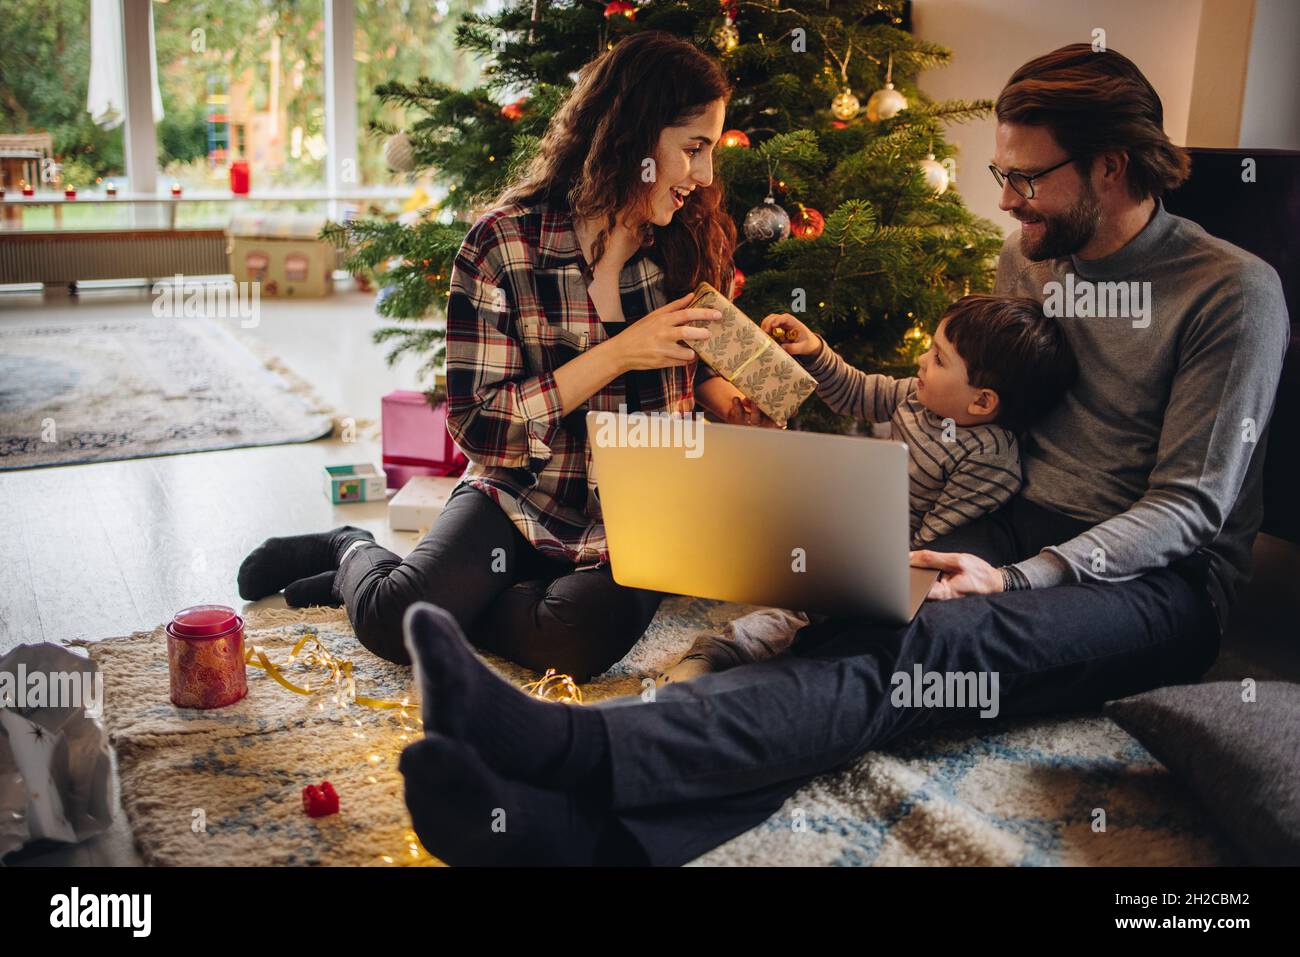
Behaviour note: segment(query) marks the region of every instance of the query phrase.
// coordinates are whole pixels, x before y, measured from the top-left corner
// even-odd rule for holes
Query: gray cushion
[[[1261,681],[1255,684],[1255,701],[1243,701],[1243,686],[1235,681],[1163,688],[1105,704],[1105,713],[1140,742],[1193,791],[1226,832],[1252,861],[1262,864],[1300,864],[1300,683]]]

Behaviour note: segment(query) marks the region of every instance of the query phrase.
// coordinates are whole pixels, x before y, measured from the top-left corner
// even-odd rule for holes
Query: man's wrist
[[[1029,581],[1023,573],[1013,565],[1006,565],[999,568],[1002,584],[1002,590],[1006,592],[1024,590],[1029,590],[1031,586]]]

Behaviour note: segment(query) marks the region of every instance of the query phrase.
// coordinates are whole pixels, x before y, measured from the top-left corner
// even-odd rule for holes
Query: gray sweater
[[[1266,424],[1271,416],[1290,328],[1277,271],[1248,252],[1210,235],[1193,222],[1167,213],[1160,203],[1145,229],[1118,252],[1089,262],[1072,257],[1033,264],[1020,255],[1017,232],[1005,241],[997,268],[996,293],[1033,297],[1048,306],[1075,306],[1059,318],[1079,361],[1080,379],[1061,404],[1031,431],[1021,450],[1027,500],[1097,525],[1016,565],[1035,589],[1070,582],[1125,581],[1199,551],[1209,554],[1211,592],[1222,628],[1240,582],[1249,575],[1252,543],[1262,518],[1261,480]],[[1116,283],[1128,284],[1134,296],[1124,311]],[[1085,297],[1098,293],[1091,309]]]

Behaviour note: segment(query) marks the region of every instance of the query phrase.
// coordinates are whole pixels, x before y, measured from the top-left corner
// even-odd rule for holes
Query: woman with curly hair
[[[691,414],[698,401],[728,421],[760,424],[764,418],[730,383],[701,366],[685,341],[706,339],[709,331],[685,324],[720,315],[713,309],[686,308],[700,281],[731,290],[736,232],[713,178],[712,154],[721,136],[730,87],[716,62],[685,40],[650,30],[625,39],[583,67],[574,89],[552,120],[529,167],[502,191],[470,229],[452,267],[447,334],[448,427],[471,464],[428,534],[405,559],[377,545],[368,533],[354,528],[268,540],[245,560],[239,575],[241,595],[251,601],[284,588],[290,605],[343,601],[360,642],[385,659],[406,663],[401,627],[405,610],[420,600],[444,607],[478,646],[540,671],[551,666],[582,681],[617,662],[644,632],[663,596],[613,581],[585,429],[587,410]]]

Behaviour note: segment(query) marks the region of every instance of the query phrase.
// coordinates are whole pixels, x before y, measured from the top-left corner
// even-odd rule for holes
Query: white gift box
[[[459,477],[416,476],[409,479],[389,502],[389,526],[393,531],[422,531],[428,529],[441,512],[450,494],[460,482]]]

